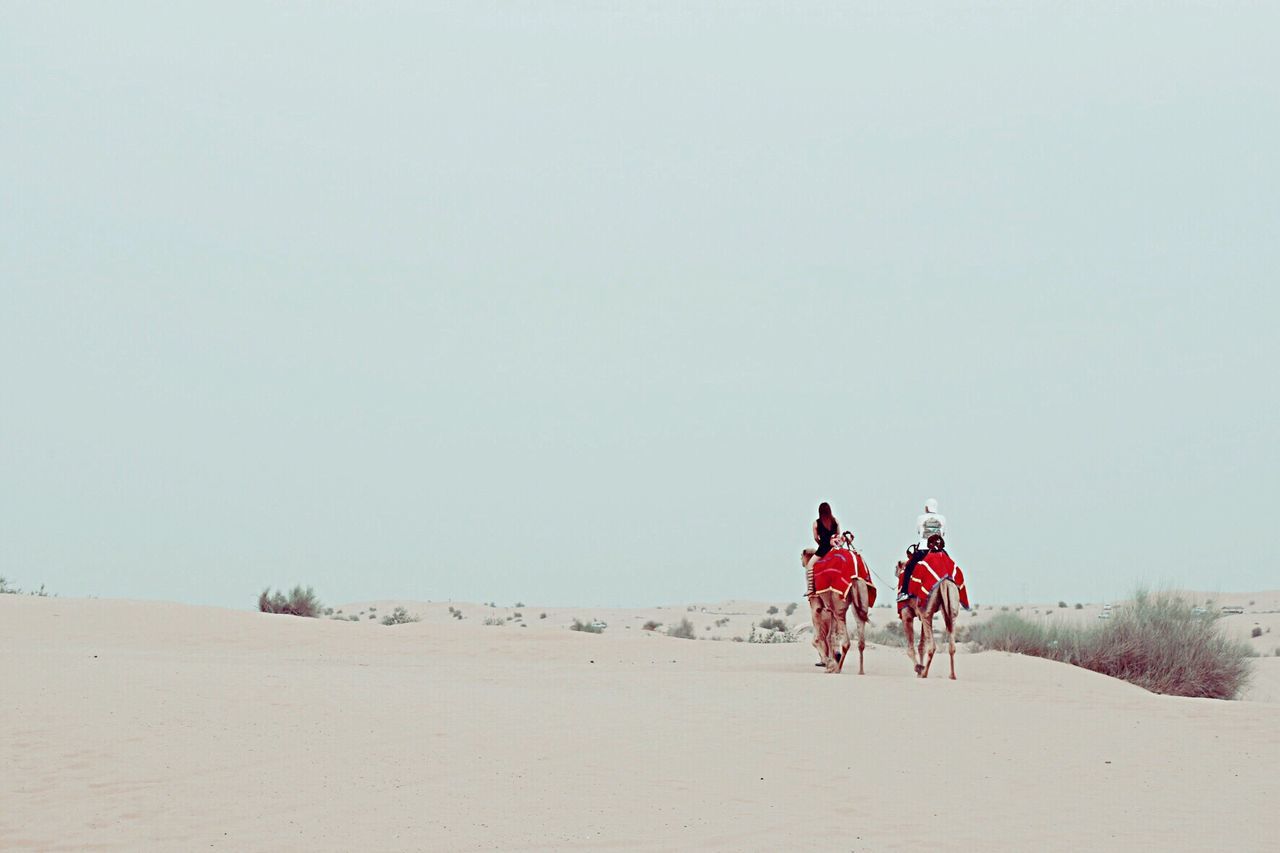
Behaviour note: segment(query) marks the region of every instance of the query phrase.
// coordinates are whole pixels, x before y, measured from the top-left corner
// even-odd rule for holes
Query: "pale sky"
[[[977,602],[1122,598],[1140,581],[1230,592],[1280,587],[1280,573],[1265,547],[1280,477],[1275,377],[1280,316],[1280,13],[1273,4],[909,4],[466,3],[5,3],[0,6],[0,576],[62,593],[252,607],[262,587],[310,583],[327,602],[393,597],[609,605],[801,597],[799,561],[819,501],[828,500],[882,577],[909,542],[924,499],[936,496],[950,523],[949,543]]]

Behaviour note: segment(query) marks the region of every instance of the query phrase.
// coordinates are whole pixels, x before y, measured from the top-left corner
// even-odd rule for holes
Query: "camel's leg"
[[[836,657],[836,666],[834,671],[838,673],[842,671],[850,646],[850,641],[847,628],[847,617],[848,601],[846,597],[836,595],[832,592],[833,614],[832,650]],[[834,651],[838,648],[838,652]]]
[[[867,601],[869,597],[865,583],[860,580],[855,580],[850,592],[854,600],[853,604],[854,618],[857,623],[857,636],[859,655],[859,675],[865,675],[864,664],[866,622],[863,617],[868,611]]]
[[[956,680],[955,665],[955,655],[956,651],[955,636],[955,616],[959,611],[959,589],[952,584],[948,584],[948,588],[944,593],[947,597],[947,606],[952,617],[951,623],[948,627],[948,638],[950,661],[950,680]]]
[[[830,656],[828,646],[825,608],[821,596],[816,594],[809,597],[814,636],[813,645],[817,651],[824,665],[830,667]]]
[[[915,670],[918,674],[922,668],[916,653],[916,646],[913,627],[914,615],[910,607],[902,610],[901,617],[906,640],[906,654],[912,662]]]
[[[928,678],[931,665],[936,649],[936,645],[933,633],[933,611],[928,611],[922,615],[921,626],[922,659],[924,664],[923,672],[919,674],[921,678]]]
[[[865,643],[866,627],[866,623],[858,618],[857,630],[857,634],[859,657],[859,675],[865,675],[864,664],[864,657],[866,642]]]

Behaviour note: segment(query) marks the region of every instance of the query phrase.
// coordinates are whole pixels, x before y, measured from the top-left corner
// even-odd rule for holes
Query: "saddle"
[[[869,606],[874,606],[877,592],[869,570],[861,554],[856,551],[837,548],[812,564],[814,594],[831,591],[842,597],[847,595],[855,579],[862,579],[868,586]]]
[[[958,586],[961,605],[966,609],[970,607],[963,571],[945,551],[931,551],[915,566],[907,591],[917,601],[921,610],[926,605],[930,594],[940,581],[949,578]],[[899,602],[898,611],[904,609],[908,601]]]

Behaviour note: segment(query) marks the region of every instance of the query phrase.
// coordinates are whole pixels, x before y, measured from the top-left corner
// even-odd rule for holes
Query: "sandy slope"
[[[443,617],[392,627],[151,603],[42,599],[0,596],[0,728],[0,849],[726,849],[918,849],[923,844],[965,849],[1267,849],[1280,829],[1275,803],[1280,791],[1280,704],[1163,698],[1093,673],[1045,661],[995,653],[963,655],[959,682],[914,680],[902,653],[871,649],[867,677],[821,675],[807,646],[690,642],[612,625],[602,636],[569,632],[560,627],[500,628]]]

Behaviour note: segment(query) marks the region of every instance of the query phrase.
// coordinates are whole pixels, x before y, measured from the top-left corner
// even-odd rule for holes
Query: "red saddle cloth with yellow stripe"
[[[839,549],[830,552],[824,557],[813,563],[813,584],[814,594],[832,590],[841,596],[847,595],[855,577],[864,581],[868,584],[869,606],[874,606],[877,592],[869,570],[861,554],[855,551]]]
[[[932,551],[915,566],[908,589],[909,594],[913,596],[923,608],[935,586],[944,578],[950,578],[957,584],[961,604],[964,608],[969,609],[969,601],[963,571],[945,551]],[[900,611],[907,602],[899,602]]]

